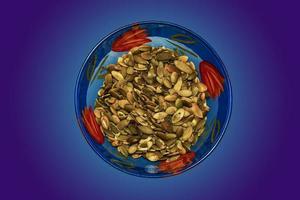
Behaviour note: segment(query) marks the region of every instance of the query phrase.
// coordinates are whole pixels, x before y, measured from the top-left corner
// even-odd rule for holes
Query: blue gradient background
[[[297,55],[295,48],[300,41],[291,39],[299,34],[296,24],[297,4],[253,1],[219,1],[145,1],[141,0],[130,3],[114,1],[97,1],[53,3],[49,2],[32,2],[7,4],[1,8],[1,20],[3,28],[1,39],[1,56],[5,62],[2,66],[1,82],[4,87],[1,99],[3,109],[2,120],[4,137],[1,141],[1,195],[6,199],[154,199],[296,199],[296,190],[299,186],[299,157],[296,142],[297,132],[292,130],[297,119],[294,111],[298,109],[291,105],[298,100],[290,97],[291,93],[297,91],[295,70],[300,61],[289,58]],[[228,128],[220,144],[206,160],[196,167],[181,175],[163,179],[148,179],[131,176],[114,169],[100,159],[85,141],[76,122],[73,100],[76,78],[82,63],[90,51],[102,37],[121,26],[142,20],[159,20],[168,21],[182,25],[201,35],[217,52],[226,66],[232,83],[234,100],[232,117]]]

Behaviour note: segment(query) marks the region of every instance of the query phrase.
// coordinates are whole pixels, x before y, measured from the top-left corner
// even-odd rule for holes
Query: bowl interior
[[[142,158],[134,159],[130,157],[124,158],[106,139],[104,144],[100,145],[95,142],[90,136],[85,129],[81,119],[81,112],[85,107],[90,106],[94,107],[95,101],[97,97],[97,93],[103,83],[103,75],[106,71],[105,66],[111,63],[117,63],[117,58],[127,52],[115,52],[111,50],[112,43],[118,37],[133,27],[129,25],[112,33],[102,40],[92,51],[86,60],[77,79],[75,97],[75,106],[77,118],[83,134],[90,145],[99,156],[114,167],[124,172],[138,176],[149,177],[164,177],[180,173],[194,166],[205,158],[215,147],[221,138],[226,128],[230,116],[232,99],[230,82],[224,66],[222,62],[214,50],[200,37],[194,33],[182,27],[173,24],[157,22],[143,22],[138,25],[147,30],[149,37],[152,41],[147,45],[156,46],[163,46],[176,50],[185,54],[193,61],[199,74],[198,64],[203,60],[208,61],[214,65],[225,78],[224,85],[224,90],[218,98],[214,99],[207,99],[207,103],[210,108],[207,118],[207,122],[205,130],[196,143],[191,149],[195,153],[195,157],[190,164],[178,171],[169,173],[159,171],[158,162],[151,162]]]

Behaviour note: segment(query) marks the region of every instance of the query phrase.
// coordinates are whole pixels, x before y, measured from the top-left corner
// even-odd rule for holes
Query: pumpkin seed
[[[133,56],[135,62],[139,63],[140,64],[148,64],[148,61],[144,59],[140,56],[136,55]]]
[[[177,99],[177,95],[168,95],[163,98],[167,101],[175,101]]]
[[[178,138],[182,136],[183,132],[183,127],[179,126],[176,130],[177,131],[175,131]]]
[[[179,77],[175,85],[174,86],[174,90],[178,92],[181,90],[182,84],[182,79],[183,78]]]
[[[137,159],[141,157],[143,155],[139,154],[132,154],[132,158]]]
[[[150,60],[152,58],[152,54],[149,52],[143,52],[140,54],[142,58],[146,60]]]
[[[131,144],[134,143],[138,142],[141,138],[140,136],[132,136],[128,138],[127,141],[127,142]]]
[[[124,156],[127,157],[128,156],[128,152],[126,147],[127,146],[124,145],[120,146],[117,148],[120,153]]]
[[[168,140],[173,139],[177,137],[176,134],[168,133],[166,135],[165,133],[165,138]]]
[[[138,129],[142,132],[146,134],[153,134],[154,132],[150,127],[146,126],[138,126]]]
[[[181,108],[183,105],[183,101],[181,99],[177,99],[175,102],[176,109],[177,108]]]
[[[203,118],[203,113],[199,107],[196,103],[192,103],[192,107],[191,110],[193,111],[194,115],[200,118]]]
[[[178,77],[178,73],[176,72],[172,72],[171,76],[171,80],[172,84],[175,84],[177,81]]]
[[[104,115],[102,116],[100,121],[102,126],[104,129],[108,129],[109,127],[109,121],[107,116]]]
[[[160,120],[165,118],[168,114],[165,112],[157,112],[159,113],[155,113],[153,116],[154,119]]]
[[[128,148],[128,153],[130,154],[134,154],[136,152],[138,145],[136,144],[132,145]]]
[[[181,108],[177,110],[172,117],[172,122],[173,124],[179,122],[184,116],[184,109]]]
[[[129,104],[128,100],[119,100],[118,103],[121,108],[124,108],[126,104]]]
[[[119,72],[115,71],[112,71],[111,73],[114,78],[119,81],[125,80],[124,79],[123,75]]]
[[[141,51],[150,51],[152,47],[150,46],[145,45],[143,46],[138,47],[138,50]]]
[[[189,74],[193,73],[193,71],[190,66],[189,66],[185,63],[181,61],[177,60],[175,60],[174,63],[177,68],[182,71],[188,74]]]
[[[178,93],[179,95],[184,97],[188,97],[192,95],[192,91],[188,90],[180,90],[182,91],[178,91]]]
[[[133,67],[129,67],[126,69],[127,71],[126,70],[127,74],[131,74],[130,75],[134,74],[134,68]]]
[[[147,152],[146,154],[146,158],[151,161],[153,161],[153,162],[158,160],[162,157],[161,153],[157,152]]]
[[[120,129],[120,130],[125,128],[127,125],[128,127],[128,125],[130,121],[126,119],[125,119],[121,121],[117,124],[118,129]]]
[[[199,83],[198,81],[197,86],[199,90],[199,92],[203,92],[207,91],[207,86],[204,84],[200,82]]]
[[[189,139],[192,135],[193,130],[192,127],[187,127],[184,131],[182,137],[181,136],[182,141],[185,141]]]
[[[172,107],[168,107],[166,110],[166,113],[170,115],[172,115],[176,112],[177,108],[173,106],[170,106]]]
[[[157,137],[155,145],[156,144],[160,149],[164,149],[165,148],[165,144],[163,140],[159,138],[158,139]]]
[[[188,56],[182,55],[183,56],[179,56],[178,59],[179,60],[183,62],[187,62],[188,60]]]
[[[186,150],[183,146],[180,140],[177,140],[176,143],[176,145],[178,149],[180,154],[185,154],[186,152]]]
[[[174,155],[176,156],[171,156],[165,161],[170,162],[177,160],[180,156],[181,155],[179,155]]]
[[[112,115],[112,119],[113,123],[118,124],[120,121],[119,117],[116,115]]]
[[[156,58],[158,59],[156,60],[162,61],[166,61],[172,59],[173,57],[171,53],[172,52],[167,51],[163,51],[165,52],[158,53]]]

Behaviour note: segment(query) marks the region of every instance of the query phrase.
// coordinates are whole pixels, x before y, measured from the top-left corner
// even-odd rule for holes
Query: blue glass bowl
[[[160,162],[151,162],[143,158],[135,159],[130,157],[124,158],[107,140],[101,145],[94,141],[85,128],[81,116],[82,110],[86,107],[90,106],[94,107],[95,101],[97,97],[97,93],[103,82],[103,78],[101,74],[105,73],[105,66],[111,63],[116,63],[118,57],[127,52],[116,52],[112,51],[112,45],[115,40],[125,32],[132,30],[133,25],[129,25],[122,27],[103,38],[90,53],[84,62],[77,79],[75,93],[75,107],[77,119],[82,132],[86,140],[93,149],[101,158],[112,166],[121,171],[129,174],[144,177],[165,177],[181,173],[195,166],[205,159],[213,150],[217,145],[221,139],[226,129],[230,118],[232,107],[232,91],[230,81],[224,65],[220,58],[208,43],[195,33],[181,26],[171,23],[151,21],[139,22],[134,26],[138,24],[140,28],[144,29],[148,32],[148,36],[152,41],[147,45],[156,46],[165,46],[172,49],[176,48],[178,51],[188,55],[189,59],[193,61],[199,73],[198,65],[200,61],[204,60],[209,62],[215,66],[220,73],[225,78],[224,85],[224,90],[218,98],[214,99],[208,99],[207,103],[210,108],[207,118],[207,122],[205,131],[200,137],[197,142],[191,149],[194,153],[195,157],[185,166],[176,171],[162,171],[159,167]]]

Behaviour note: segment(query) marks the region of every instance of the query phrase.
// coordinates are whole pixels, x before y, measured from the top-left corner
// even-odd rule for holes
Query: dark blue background
[[[296,70],[299,66],[297,46],[299,46],[299,25],[298,6],[291,1],[278,2],[268,1],[184,1],[144,1],[89,1],[81,2],[67,1],[63,3],[33,1],[5,3],[1,8],[1,83],[3,88],[1,98],[1,127],[3,124],[1,144],[1,199],[176,199],[296,199],[299,177],[299,158],[297,145],[299,131],[292,130],[297,123],[296,111],[298,87]],[[234,104],[231,121],[223,139],[211,156],[198,166],[181,175],[163,179],[148,179],[131,176],[116,170],[101,160],[93,151],[85,141],[76,122],[73,101],[75,81],[82,63],[90,51],[103,36],[123,25],[144,20],[160,20],[173,22],[184,26],[198,33],[216,50],[226,65],[233,87]]]

